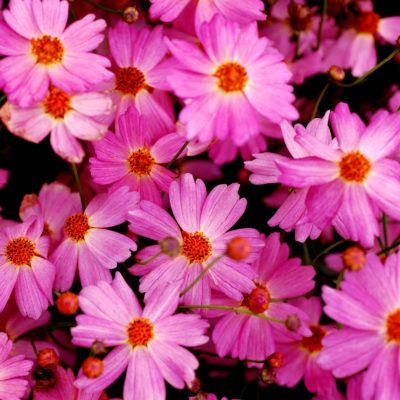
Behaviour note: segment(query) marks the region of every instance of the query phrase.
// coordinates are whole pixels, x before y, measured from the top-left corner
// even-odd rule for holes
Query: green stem
[[[385,246],[381,238],[379,237],[377,237],[378,243],[380,247],[382,252],[386,253],[387,251]]]
[[[327,0],[323,0],[322,11],[320,20],[318,28],[317,38],[317,42],[316,49],[314,50],[318,50],[320,47],[321,42],[322,38],[322,33],[323,25],[325,17],[327,10]]]
[[[76,165],[75,163],[71,163],[71,166],[75,182],[80,196],[82,211],[85,209],[85,204],[83,192],[82,187],[77,169]]]
[[[189,143],[189,141],[186,141],[178,151],[173,158],[167,165],[166,168],[169,169],[170,169],[175,162],[182,153],[185,150]]]
[[[328,81],[325,85],[320,94],[315,104],[312,114],[311,119],[313,119],[317,116],[320,105],[322,101],[325,96],[326,92],[327,92],[331,85],[331,81]]]
[[[6,100],[7,97],[5,93],[0,97],[0,104],[2,104],[4,100]]]
[[[312,265],[314,265],[317,260],[322,256],[328,253],[335,248],[344,243],[348,241],[346,240],[341,240],[337,242],[336,242],[331,245],[327,247],[318,254],[312,261]]]
[[[377,253],[377,255],[388,254],[389,251],[399,246],[400,244],[400,237],[398,237],[390,246],[383,249]]]
[[[122,15],[124,11],[125,10],[117,10],[109,8],[103,5],[91,0],[84,0],[87,2],[90,4],[91,4],[100,9],[109,13],[117,14]]]
[[[384,242],[385,248],[388,247],[389,243],[388,232],[388,222],[387,215],[385,214],[383,214],[382,222],[383,226],[384,238]]]
[[[239,307],[228,306],[218,305],[182,305],[177,308],[180,309],[208,309],[225,310],[257,317],[272,322],[284,324],[286,323],[286,321],[269,317],[262,313],[258,314],[251,311],[247,309]]]
[[[339,289],[340,285],[341,282],[343,281],[345,269],[343,268],[340,272],[336,281],[336,289]]]
[[[137,264],[144,265],[146,265],[155,259],[162,254],[162,251],[159,251],[159,252],[155,254],[147,259],[143,261],[137,260],[135,260]]]
[[[302,245],[304,253],[304,261],[306,265],[312,265],[312,263],[308,247],[306,242],[305,241]]]

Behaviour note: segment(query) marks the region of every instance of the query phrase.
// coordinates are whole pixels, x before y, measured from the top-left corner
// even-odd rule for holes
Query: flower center
[[[71,105],[70,96],[66,93],[57,88],[52,87],[43,102],[43,106],[46,113],[57,119],[58,118],[62,119],[68,111],[72,110]]]
[[[154,326],[148,319],[140,317],[130,322],[127,328],[128,342],[134,347],[139,345],[146,346],[154,337]]]
[[[46,221],[44,224],[43,233],[42,231],[42,236],[51,236],[53,232],[52,231],[48,223]]]
[[[386,320],[386,331],[387,341],[395,341],[396,343],[400,343],[400,309],[397,309],[396,311],[390,314],[389,315]]]
[[[361,248],[357,246],[351,246],[344,251],[342,257],[343,263],[345,268],[351,271],[357,271],[363,268],[366,262],[365,251]]]
[[[152,156],[147,148],[141,148],[132,152],[128,158],[129,168],[130,173],[133,173],[139,176],[146,176],[150,175],[153,167],[155,163],[155,159]]]
[[[246,307],[252,312],[257,314],[262,313],[268,309],[270,303],[271,297],[267,288],[257,284],[257,287],[247,294],[245,294],[241,305]]]
[[[248,80],[248,76],[245,68],[241,65],[235,62],[229,62],[219,66],[217,70],[214,75],[216,77],[219,79],[218,84],[219,88],[226,92],[242,91],[244,88]]]
[[[20,238],[13,239],[8,242],[5,248],[5,252],[4,254],[8,262],[16,266],[30,265],[33,258],[36,254],[36,247],[34,243],[30,239],[26,237],[18,237]]]
[[[118,68],[116,71],[116,89],[124,94],[129,94],[134,96],[142,90],[149,87],[146,83],[145,76],[140,70],[134,67],[125,67],[123,68]]]
[[[354,27],[357,31],[361,33],[365,33],[376,34],[378,31],[378,26],[380,18],[380,16],[374,12],[372,11],[367,11],[363,12],[354,19]]]
[[[312,333],[312,336],[308,337],[304,337],[300,343],[300,346],[309,352],[310,354],[320,352],[323,347],[322,343],[321,343],[326,334],[326,330],[321,327],[316,325],[317,326],[311,326],[310,329]]]
[[[85,239],[85,235],[90,228],[88,218],[84,213],[77,213],[69,217],[68,217],[64,225],[64,231],[67,236],[71,239],[77,242]]]
[[[340,175],[345,181],[352,182],[362,183],[365,179],[371,170],[371,164],[369,160],[363,155],[358,151],[354,151],[356,152],[348,153],[339,161]]]
[[[181,248],[181,254],[183,255],[188,259],[190,263],[204,263],[210,256],[212,252],[212,247],[209,239],[201,232],[189,233],[182,231],[182,238],[183,240]]]
[[[31,39],[32,53],[37,59],[37,63],[47,64],[45,65],[61,62],[63,57],[64,49],[61,42],[58,38],[47,35],[43,35],[43,36],[35,39]]]

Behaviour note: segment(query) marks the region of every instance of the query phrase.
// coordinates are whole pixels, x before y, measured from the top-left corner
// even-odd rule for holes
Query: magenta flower
[[[101,32],[105,29],[105,21],[101,20],[95,21],[95,16],[90,14],[66,27],[69,9],[68,2],[63,0],[10,0],[9,9],[3,11],[4,23],[0,24],[0,34],[2,38],[0,46],[0,54],[6,56],[0,63],[0,80],[4,80],[4,89],[9,100],[21,106],[27,106],[37,101],[43,100],[52,84],[66,92],[86,90],[92,85],[112,78],[112,73],[105,68],[110,66],[109,59],[91,52],[102,42],[104,36]]]
[[[183,388],[185,384],[190,385],[195,377],[194,371],[198,366],[198,360],[182,346],[195,346],[208,342],[208,337],[204,335],[209,324],[197,315],[174,314],[178,303],[178,292],[174,290],[159,292],[156,296],[149,298],[143,310],[134,294],[118,272],[111,285],[105,282],[100,282],[95,286],[91,286],[82,290],[79,299],[81,308],[85,314],[77,317],[78,326],[72,329],[73,344],[90,348],[95,340],[101,340],[106,346],[115,348],[104,358],[104,371],[100,377],[90,379],[80,374],[75,384],[79,388],[91,392],[104,389],[112,383],[127,369],[123,396],[124,400],[144,399],[165,400],[165,380],[176,388]]]
[[[103,140],[94,144],[95,156],[90,159],[90,169],[94,182],[114,188],[128,186],[130,190],[139,192],[142,200],[149,200],[158,205],[162,203],[161,193],[168,191],[175,174],[162,165],[171,161],[184,143],[184,138],[174,133],[168,134],[155,141],[149,136],[147,120],[144,116],[140,117],[132,106],[126,113],[119,118],[116,124],[116,134],[109,132]]]
[[[35,319],[39,318],[48,305],[53,303],[52,291],[55,273],[55,268],[53,264],[47,260],[47,256],[49,244],[49,239],[41,235],[43,231],[43,219],[34,220],[31,218],[29,221],[7,227],[0,231],[0,286],[2,290],[0,294],[0,310],[3,310],[14,290],[17,305],[22,315]]]
[[[1,169],[0,170],[0,189],[4,187],[7,183],[9,176],[9,172],[7,170]]]
[[[0,331],[0,398],[10,400],[18,400],[23,397],[28,387],[28,382],[27,377],[33,365],[32,361],[26,360],[20,355],[12,357],[9,356],[12,348],[12,341],[8,339],[7,335]]]
[[[312,156],[294,160],[280,159],[275,161],[282,174],[278,180],[291,188],[309,188],[305,201],[309,218],[318,228],[323,229],[330,224],[335,217],[335,226],[342,236],[360,242],[362,246],[371,247],[378,232],[377,211],[382,211],[396,220],[400,220],[400,179],[397,172],[400,167],[398,162],[389,158],[396,150],[400,141],[400,115],[383,112],[366,127],[357,115],[351,114],[347,105],[341,102],[330,116],[338,145],[337,150],[306,132],[297,134],[295,140],[305,148]]]
[[[398,364],[398,359],[400,339],[400,290],[398,276],[400,265],[399,253],[388,256],[384,266],[375,254],[367,254],[367,262],[364,268],[356,272],[346,272],[339,291],[324,285],[323,290],[323,298],[326,304],[324,310],[327,315],[343,325],[342,329],[332,333],[323,339],[322,343],[324,347],[318,358],[319,363],[323,368],[331,370],[334,376],[338,378],[348,377],[366,369],[362,385],[362,394],[364,399],[393,399],[400,398],[400,378]]]
[[[94,141],[99,140],[104,136],[111,121],[107,116],[111,115],[113,108],[112,101],[109,96],[98,93],[89,93],[73,94],[65,92],[55,87],[51,87],[44,100],[29,107],[22,108],[9,103],[1,110],[0,116],[10,132],[33,143],[40,143],[49,133],[51,146],[58,155],[69,162],[79,163],[83,160],[85,153],[78,139]]]
[[[294,101],[293,88],[287,84],[291,77],[290,71],[282,61],[284,57],[270,45],[267,39],[258,37],[256,23],[243,27],[216,15],[210,23],[204,23],[199,32],[200,48],[194,43],[182,40],[174,39],[168,40],[168,47],[180,64],[169,76],[169,81],[175,93],[185,101],[185,106],[180,114],[180,121],[186,125],[188,139],[196,138],[205,143],[214,138],[222,139],[231,138],[236,145],[241,145],[260,132],[260,124],[264,118],[270,121],[278,123],[285,119],[296,119],[299,115],[291,103]]]
[[[266,317],[286,321],[289,316],[298,317],[299,321],[299,329],[293,335],[299,340],[304,336],[310,336],[311,332],[308,327],[308,315],[298,308],[284,302],[283,299],[302,295],[310,291],[314,286],[313,276],[316,274],[312,266],[301,266],[301,260],[297,258],[289,259],[289,247],[285,244],[280,244],[279,233],[274,233],[265,238],[265,246],[254,265],[258,275],[254,280],[255,286],[248,293],[243,295],[240,304],[229,299],[220,299],[219,302],[223,304],[238,307],[244,307],[257,314],[263,313]],[[285,326],[280,323],[270,321],[253,316],[231,312],[225,312],[223,317],[217,321],[212,334],[212,339],[215,344],[217,353],[221,358],[229,354],[235,358],[257,360],[264,360],[275,351],[275,334],[283,331],[289,334]]]
[[[208,196],[203,181],[194,179],[191,174],[185,174],[171,184],[169,193],[171,206],[176,222],[165,210],[148,201],[141,201],[139,207],[129,212],[130,229],[136,234],[159,241],[157,245],[150,246],[138,253],[137,258],[146,262],[146,265],[136,264],[129,270],[135,275],[141,276],[140,292],[157,293],[168,283],[182,291],[194,281],[209,263],[220,257],[205,275],[182,299],[185,304],[210,304],[211,288],[224,292],[233,299],[241,300],[243,292],[251,291],[254,287],[252,280],[254,272],[250,264],[256,257],[263,243],[255,229],[239,229],[228,231],[239,219],[244,212],[247,200],[238,198],[238,184],[216,186]],[[225,256],[220,258],[225,252],[228,241],[236,237],[244,237],[250,242],[251,254],[245,260],[237,261]]]
[[[118,262],[124,262],[138,246],[131,239],[124,235],[107,229],[122,223],[126,220],[127,212],[136,206],[139,198],[137,192],[129,192],[127,187],[122,187],[112,192],[100,194],[94,197],[83,212],[77,206],[74,211],[64,222],[64,239],[51,255],[51,259],[56,267],[55,288],[61,291],[66,291],[72,286],[76,270],[78,268],[82,286],[94,284],[100,280],[111,281],[111,274],[109,270],[115,268]]]

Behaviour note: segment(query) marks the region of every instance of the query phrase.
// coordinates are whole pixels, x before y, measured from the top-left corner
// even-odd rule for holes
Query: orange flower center
[[[300,344],[301,347],[311,354],[316,353],[321,351],[323,347],[322,343],[321,343],[326,334],[326,330],[321,327],[317,325],[315,326],[311,326],[310,329],[312,333],[312,336],[303,338]]]
[[[132,152],[128,159],[129,169],[130,173],[133,173],[139,176],[146,176],[150,175],[153,167],[155,163],[155,159],[152,156],[147,148],[141,148]]]
[[[26,237],[18,237],[20,238],[13,239],[8,242],[5,248],[5,252],[4,254],[8,262],[16,266],[30,265],[33,258],[36,254],[36,247],[34,243],[30,239]]]
[[[43,35],[43,36],[35,39],[31,39],[32,53],[37,58],[37,62],[48,65],[51,64],[61,62],[63,57],[64,49],[61,42],[58,38],[47,35]]]
[[[134,96],[142,90],[149,87],[146,83],[145,76],[140,70],[134,67],[126,67],[122,68],[117,68],[116,73],[116,89],[127,96],[129,94]]]
[[[242,91],[244,88],[248,80],[248,76],[245,68],[241,65],[235,62],[229,62],[219,66],[214,76],[218,78],[218,84],[219,88],[226,92]]]
[[[339,161],[340,175],[345,181],[352,182],[362,183],[365,179],[371,170],[371,164],[369,160],[363,155],[358,151],[354,151],[356,152],[348,153]]]
[[[67,236],[71,239],[77,242],[84,240],[85,236],[87,232],[90,228],[88,218],[84,213],[77,213],[69,217],[68,217],[64,225],[64,231]]]
[[[53,232],[52,231],[48,223],[46,221],[44,224],[43,233],[42,231],[42,236],[51,236]]]
[[[378,31],[378,26],[380,18],[380,16],[376,13],[372,11],[367,11],[363,12],[354,19],[354,27],[357,31],[361,33],[365,33],[376,34]]]
[[[271,298],[270,294],[266,287],[260,285],[256,285],[258,286],[249,293],[244,295],[243,302],[242,300],[241,306],[247,307],[252,312],[257,314],[262,313],[268,309],[270,304]]]
[[[393,341],[397,343],[400,343],[400,309],[397,309],[396,311],[390,314],[389,315],[386,320],[386,331],[387,341]]]
[[[361,248],[357,246],[351,246],[344,251],[342,257],[343,263],[345,268],[351,271],[357,271],[363,268],[366,262],[365,251]]]
[[[187,258],[190,263],[204,263],[210,257],[212,252],[212,248],[210,240],[201,232],[189,233],[182,231],[182,238],[183,240],[181,248],[181,254]]]
[[[131,322],[129,324],[127,328],[128,341],[133,347],[141,345],[146,346],[154,337],[154,326],[148,319],[140,317],[135,319]]]
[[[71,105],[71,100],[70,96],[66,93],[57,88],[52,87],[43,102],[43,105],[45,112],[55,118],[60,118],[60,119],[64,118],[65,114],[72,109],[70,103]]]

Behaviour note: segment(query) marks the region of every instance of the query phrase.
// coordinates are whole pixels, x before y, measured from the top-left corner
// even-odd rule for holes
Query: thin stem
[[[190,283],[179,295],[181,297],[183,296],[191,290],[207,273],[213,265],[215,265],[221,258],[225,256],[225,254],[222,254],[211,261],[195,279],[195,280]]]
[[[85,208],[85,204],[83,192],[82,187],[76,165],[75,163],[71,163],[71,166],[75,182],[79,192],[81,202],[82,210],[82,212]]]
[[[266,360],[260,360],[246,359],[242,359],[234,358],[227,356],[225,356],[221,358],[223,358],[231,360],[244,362],[251,363],[265,363]],[[208,352],[210,351],[198,350],[194,350],[192,351],[196,354],[209,356],[213,357],[220,358],[216,353]]]
[[[387,254],[389,251],[399,246],[400,244],[400,237],[398,237],[390,246],[383,249],[377,253],[377,255],[381,255],[385,253]]]
[[[0,97],[0,104],[4,103],[3,102],[7,97],[5,93]]]
[[[328,253],[335,248],[344,243],[348,241],[346,240],[341,240],[337,242],[336,242],[331,245],[327,247],[318,254],[317,255],[312,261],[312,265],[314,265],[317,260],[322,256]]]
[[[375,66],[368,71],[363,75],[354,81],[350,83],[348,83],[334,82],[336,86],[347,88],[349,88],[357,85],[361,83],[369,76],[379,69],[388,62],[392,59],[400,52],[400,48],[397,48],[384,59]]]
[[[124,11],[122,10],[118,10],[112,9],[102,5],[102,4],[96,2],[91,0],[84,0],[87,2],[90,4],[91,4],[100,9],[109,13],[117,14],[122,15]]]
[[[155,259],[162,254],[162,251],[160,251],[158,252],[152,256],[147,259],[143,261],[142,261],[135,259],[136,263],[142,265],[146,265]]]
[[[343,281],[345,269],[343,268],[340,272],[336,281],[336,289],[339,289],[341,282]]]
[[[297,60],[299,58],[300,54],[299,55],[300,49],[300,34],[298,31],[295,36],[295,52],[293,60]]]
[[[331,85],[331,81],[329,80],[325,85],[320,94],[315,104],[312,114],[311,119],[313,119],[317,116],[320,105],[322,101],[325,96],[326,92],[327,92]]]
[[[377,237],[377,240],[382,252],[385,252],[386,254],[387,251],[385,246],[381,238],[379,237]]]
[[[325,17],[327,10],[327,0],[323,0],[322,11],[318,29],[317,38],[317,43],[315,51],[319,49],[321,44],[322,36],[323,25]]]
[[[177,308],[182,309],[212,309],[232,311],[238,313],[245,314],[257,317],[272,322],[284,324],[286,323],[286,321],[269,317],[262,313],[258,314],[254,313],[248,309],[237,307],[218,305],[182,305]]]
[[[188,146],[189,142],[190,141],[186,141],[178,151],[173,158],[167,165],[166,168],[169,169],[170,169],[175,162],[186,148]]]
[[[383,214],[382,223],[383,225],[384,241],[385,248],[388,247],[389,243],[388,232],[388,222],[387,215],[385,214]]]
[[[310,265],[312,265],[312,263],[308,247],[306,242],[305,241],[302,245],[304,253],[304,260],[305,264]]]
[[[34,344],[34,340],[31,338],[30,337],[30,342],[32,346],[34,352],[37,358],[38,354],[38,352],[35,342]]]

